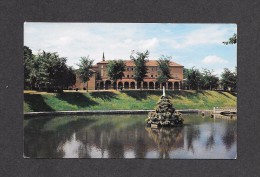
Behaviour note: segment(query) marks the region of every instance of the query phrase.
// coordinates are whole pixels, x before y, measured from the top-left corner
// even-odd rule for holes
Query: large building
[[[174,62],[170,61],[170,72],[172,78],[167,81],[169,82],[163,83],[159,83],[157,80],[159,73],[158,64],[156,60],[149,60],[146,64],[148,70],[147,77],[145,77],[143,82],[137,83],[134,79],[134,69],[135,65],[132,60],[125,60],[126,67],[126,71],[124,73],[124,77],[116,82],[109,79],[107,72],[107,65],[109,60],[105,60],[104,53],[103,56],[103,60],[94,65],[92,69],[94,73],[93,77],[89,80],[88,85],[88,89],[93,90],[103,90],[120,88],[127,89],[160,89],[164,86],[168,90],[180,89],[183,79],[183,66]],[[86,83],[82,83],[78,77],[75,86],[80,89],[86,88]]]

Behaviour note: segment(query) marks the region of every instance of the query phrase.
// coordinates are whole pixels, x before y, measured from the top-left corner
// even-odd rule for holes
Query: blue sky
[[[224,68],[228,68],[232,70],[237,66],[237,45],[225,45],[221,42],[226,41],[235,33],[237,33],[237,28],[236,24],[199,24],[147,23],[47,23],[25,22],[24,27],[24,44],[32,49],[33,53],[37,54],[39,50],[44,50],[48,52],[58,52],[59,55],[67,58],[67,64],[76,68],[81,56],[89,56],[97,62],[101,60],[103,51],[106,59],[129,59],[132,50],[141,51],[149,50],[150,54],[149,59],[157,59],[162,55],[172,56],[172,60],[182,65],[187,68],[195,67],[199,69],[204,68],[213,69],[216,75],[220,75]]]

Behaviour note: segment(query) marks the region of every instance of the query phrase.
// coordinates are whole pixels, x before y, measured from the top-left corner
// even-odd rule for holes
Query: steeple
[[[103,51],[103,56],[102,61],[105,61],[105,58],[104,53]]]

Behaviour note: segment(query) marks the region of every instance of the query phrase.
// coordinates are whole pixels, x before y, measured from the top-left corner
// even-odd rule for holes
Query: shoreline
[[[83,111],[61,111],[43,112],[28,112],[24,113],[24,118],[32,118],[38,116],[43,116],[62,115],[88,115],[107,114],[146,114],[149,112],[156,111],[154,110],[87,110]],[[183,114],[193,113],[197,114],[201,112],[203,112],[206,114],[214,112],[212,111],[214,110],[209,110],[191,109],[187,109],[183,110],[175,110]]]

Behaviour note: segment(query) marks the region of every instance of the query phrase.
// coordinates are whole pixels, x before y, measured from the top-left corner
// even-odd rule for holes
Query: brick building
[[[149,60],[146,64],[148,70],[147,77],[145,77],[143,82],[137,83],[134,79],[134,69],[135,65],[132,60],[125,60],[126,67],[126,71],[124,73],[124,77],[116,82],[111,81],[107,74],[107,69],[108,59],[106,61],[103,53],[103,60],[94,65],[92,69],[94,73],[88,83],[88,90],[102,90],[113,89],[122,87],[124,89],[161,89],[163,85],[168,90],[180,89],[183,79],[183,66],[174,62],[170,61],[170,70],[172,78],[168,80],[168,82],[164,83],[160,83],[156,80],[159,74],[158,64],[156,60]],[[87,85],[83,83],[77,77],[76,86],[77,88],[82,89]]]

